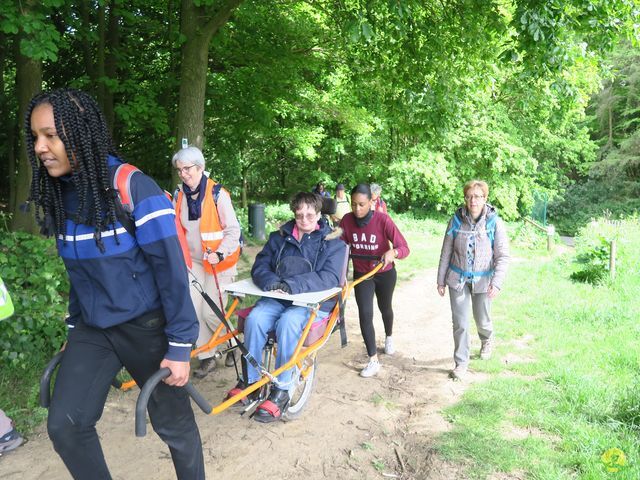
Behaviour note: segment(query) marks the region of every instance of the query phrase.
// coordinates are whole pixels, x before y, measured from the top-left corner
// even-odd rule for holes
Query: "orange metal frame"
[[[300,373],[304,378],[309,374],[309,368],[303,369],[303,363],[306,358],[315,353],[324,345],[333,331],[339,316],[339,301],[332,311],[323,335],[311,345],[304,347],[304,343],[315,320],[319,306],[314,308],[305,326],[291,358],[288,362],[266,375],[256,382],[212,408],[210,415],[217,415],[253,392],[270,382],[272,378],[295,366],[299,367]],[[238,335],[238,330],[224,333],[225,328],[222,322],[217,328],[208,343],[191,351],[191,358],[202,352],[211,350]],[[372,271],[352,282],[348,282],[336,295],[340,296],[339,300],[346,299],[354,287],[377,273],[383,265],[379,264]],[[225,315],[227,320],[233,315],[239,303],[239,298],[235,296]],[[128,390],[137,384],[133,379],[121,385],[120,390]]]

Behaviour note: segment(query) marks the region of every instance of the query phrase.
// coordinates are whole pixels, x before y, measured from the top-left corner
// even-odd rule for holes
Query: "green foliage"
[[[576,234],[582,226],[606,214],[611,219],[619,219],[628,217],[640,211],[640,183],[636,182],[622,181],[614,178],[610,181],[606,179],[591,180],[568,187],[563,197],[550,202],[548,207],[549,221],[554,224],[559,232],[570,235]]]
[[[448,171],[443,155],[429,150],[426,145],[420,145],[411,149],[406,155],[391,163],[387,180],[388,198],[395,208],[401,211],[427,206],[431,207],[438,211],[446,207],[451,207],[452,187],[450,180],[451,175]]]
[[[270,232],[278,230],[282,224],[292,219],[293,215],[289,207],[289,203],[269,203],[265,205],[265,232],[268,237]],[[242,208],[238,206],[234,206],[235,211],[245,237],[248,242],[252,243],[253,241],[249,234],[250,231],[248,223],[248,208]]]
[[[611,242],[615,240],[618,246],[616,257],[616,270],[628,270],[629,266],[624,264],[628,262],[634,265],[637,261],[631,252],[634,244],[631,236],[640,233],[640,224],[637,218],[632,218],[625,221],[613,220],[608,216],[590,222],[581,229],[576,237],[576,261],[581,268],[570,275],[573,280],[595,284],[603,282],[609,274],[609,267]]]
[[[373,0],[369,2],[324,0],[313,2],[264,2],[244,0],[210,42],[204,104],[204,147],[209,169],[234,195],[263,200],[284,200],[297,190],[308,190],[321,179],[331,188],[339,181],[350,186],[363,181],[380,183],[390,204],[398,211],[420,208],[449,212],[460,202],[460,186],[471,177],[489,181],[492,201],[509,220],[529,211],[532,191],[540,187],[553,196],[584,173],[595,158],[595,150],[582,123],[584,103],[598,85],[600,54],[618,37],[634,32],[637,13],[626,0],[603,2],[518,0],[483,3],[454,0],[438,2]],[[43,60],[45,88],[73,85],[94,92],[102,105],[112,110],[114,136],[122,155],[172,191],[169,162],[174,146],[178,104],[180,52],[185,39],[180,36],[180,11],[160,2],[91,4],[46,0],[31,12],[20,10],[15,2],[1,0],[0,28],[11,46],[20,42],[30,57]],[[637,124],[636,83],[617,82],[611,97],[626,112],[616,133],[631,134]],[[638,171],[633,141],[617,163],[626,171]],[[5,67],[5,98],[15,98],[14,71]],[[201,6],[203,14],[210,13],[219,2],[201,0],[187,3]],[[30,32],[28,49],[18,34],[20,29]],[[628,69],[627,80],[634,78],[635,70]]]
[[[598,237],[589,247],[584,245],[580,248],[580,252],[576,257],[576,262],[582,267],[570,275],[571,279],[582,282],[594,284],[601,283],[607,276],[609,269],[609,257],[610,243],[604,237]]]
[[[546,248],[547,240],[547,235],[539,229],[526,222],[522,221],[515,224],[509,225],[508,231],[511,248],[534,250],[540,251]]]
[[[268,204],[265,209],[265,213],[267,229],[267,234],[271,231],[275,231],[284,223],[294,218],[288,203],[277,203],[275,204]]]
[[[49,60],[54,62],[58,60],[58,53],[60,40],[60,34],[48,17],[63,4],[63,0],[48,0],[37,2],[37,7],[32,4],[25,6],[18,2],[12,2],[5,0],[0,0],[0,10],[2,14],[0,18],[0,32],[9,35],[20,35],[19,47],[21,55],[37,60]]]
[[[21,232],[11,233],[0,231],[0,273],[11,295],[15,308],[14,317],[0,323],[0,365],[24,368],[35,361],[47,359],[62,345],[66,338],[66,326],[63,320],[67,310],[68,283],[64,267],[56,252],[54,242]]]

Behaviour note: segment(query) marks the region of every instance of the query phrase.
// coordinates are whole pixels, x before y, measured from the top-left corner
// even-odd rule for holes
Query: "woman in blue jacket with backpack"
[[[161,367],[168,367],[172,373],[154,392],[148,407],[153,427],[169,447],[178,479],[205,480],[201,442],[188,394],[180,387],[188,381],[190,352],[199,330],[193,305],[183,300],[189,297],[187,272],[177,236],[173,206],[153,180],[137,170],[130,175],[129,189],[132,211],[125,213],[114,182],[116,170],[122,165],[99,107],[89,95],[78,90],[62,89],[34,96],[28,108],[25,121],[27,150],[33,173],[30,199],[36,204],[36,217],[46,235],[55,235],[59,254],[64,262],[70,282],[68,334],[51,401],[47,427],[55,449],[74,479],[111,479],[96,430],[113,379],[124,365],[139,386]]]

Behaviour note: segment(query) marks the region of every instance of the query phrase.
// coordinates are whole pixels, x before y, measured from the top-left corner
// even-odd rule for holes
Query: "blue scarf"
[[[186,196],[188,209],[188,219],[191,221],[198,220],[201,216],[201,207],[204,197],[205,188],[207,183],[207,177],[203,174],[200,182],[196,189],[192,190],[183,182],[183,191]]]

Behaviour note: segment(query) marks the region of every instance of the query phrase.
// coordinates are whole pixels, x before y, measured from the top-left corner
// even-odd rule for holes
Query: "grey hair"
[[[178,161],[182,162],[184,164],[195,165],[199,166],[204,169],[205,165],[205,160],[201,150],[199,148],[192,146],[180,149],[178,152],[176,152],[172,159],[172,164],[175,169]]]
[[[380,196],[378,195],[380,195],[382,191],[382,187],[379,184],[373,183],[370,186],[371,192],[372,194]]]

